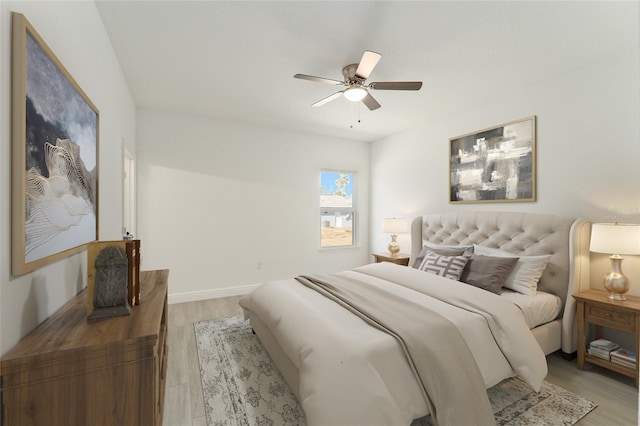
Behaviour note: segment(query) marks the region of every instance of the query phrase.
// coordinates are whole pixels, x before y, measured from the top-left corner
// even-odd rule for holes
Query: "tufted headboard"
[[[591,223],[584,219],[574,219],[555,215],[509,212],[450,212],[416,217],[412,222],[411,231],[412,242],[411,263],[416,258],[423,246],[423,240],[438,244],[475,244],[499,249],[521,255],[552,255],[549,263],[539,282],[539,289],[560,296],[563,302],[562,339],[562,350],[567,353],[575,352],[576,338],[574,329],[575,317],[575,302],[571,295],[579,291],[589,288],[589,243]]]

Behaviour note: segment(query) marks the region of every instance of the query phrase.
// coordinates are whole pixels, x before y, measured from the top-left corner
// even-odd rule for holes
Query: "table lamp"
[[[383,233],[387,233],[391,234],[391,241],[388,246],[388,250],[391,254],[392,257],[396,257],[400,250],[400,246],[397,241],[397,233],[407,233],[407,220],[403,218],[386,218],[383,222]]]
[[[620,254],[633,255],[640,255],[640,225],[636,224],[606,223],[594,223],[592,227],[590,245],[591,252],[612,254],[609,258],[611,262],[611,270],[609,274],[604,277],[604,287],[609,293],[608,298],[617,301],[626,300],[625,294],[629,289],[629,283],[628,279],[622,272],[621,265],[623,258]]]

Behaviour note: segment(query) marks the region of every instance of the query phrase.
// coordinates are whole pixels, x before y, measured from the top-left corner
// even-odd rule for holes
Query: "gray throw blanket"
[[[417,303],[361,281],[337,275],[307,275],[296,277],[297,281],[335,301],[373,326],[391,335],[398,340],[417,379],[420,384],[433,419],[440,425],[495,425],[495,420],[486,391],[484,381],[472,355],[457,327],[448,319]]]

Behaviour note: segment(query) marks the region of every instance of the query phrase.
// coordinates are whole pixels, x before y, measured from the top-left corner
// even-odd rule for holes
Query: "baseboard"
[[[253,284],[244,286],[215,289],[194,292],[173,294],[168,294],[168,304],[172,304],[217,298],[235,296],[247,294],[259,286],[261,284]]]

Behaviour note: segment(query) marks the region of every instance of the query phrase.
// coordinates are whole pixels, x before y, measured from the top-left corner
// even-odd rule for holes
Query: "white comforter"
[[[332,301],[291,279],[264,284],[241,300],[242,307],[258,316],[276,338],[285,354],[300,372],[300,399],[310,425],[409,425],[413,419],[429,414],[420,388],[400,347],[394,338],[372,327]],[[410,268],[387,263],[379,263],[339,273],[374,285],[393,288],[393,292],[424,304],[444,315],[458,326],[477,363],[487,388],[508,377],[518,374],[537,391],[547,373],[546,361],[543,353],[524,321],[517,307],[493,294],[471,286]],[[415,291],[404,286],[423,286],[436,293],[442,293],[450,297],[469,300],[482,311],[500,314],[493,317],[460,309],[438,299]],[[403,285],[394,285],[392,281]]]

